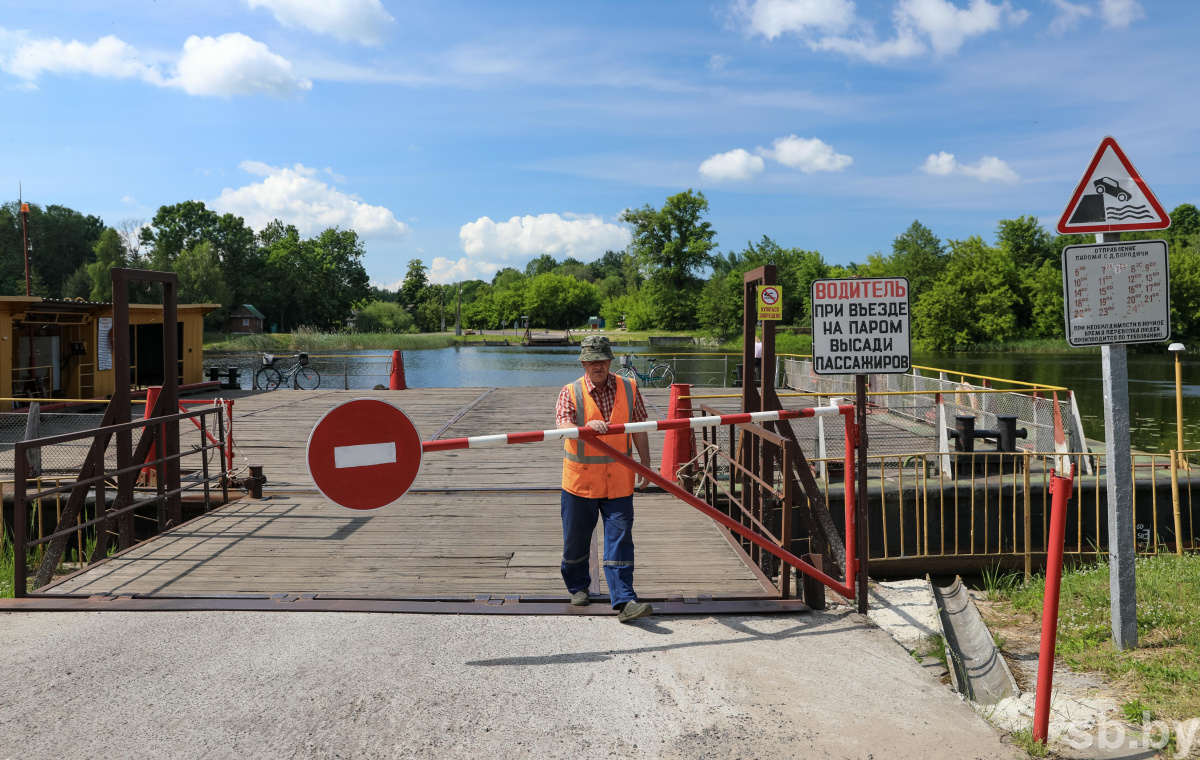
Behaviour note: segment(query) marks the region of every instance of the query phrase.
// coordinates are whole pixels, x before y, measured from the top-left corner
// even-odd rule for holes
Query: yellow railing
[[[1066,553],[1081,556],[1101,553],[1100,535],[1107,532],[1107,506],[1102,494],[1104,454],[1033,452],[1002,453],[917,452],[868,456],[869,494],[872,534],[869,557],[874,560],[923,560],[946,557],[970,558],[984,562],[1024,557],[1027,572],[1034,556],[1044,553],[1048,536],[1050,471],[1089,456],[1095,464],[1092,474],[1076,477],[1076,488],[1069,506]],[[1174,451],[1167,453],[1138,453],[1132,454],[1134,537],[1139,553],[1156,554],[1167,548],[1161,532],[1173,528],[1175,553],[1182,554],[1186,544],[1197,547],[1192,475],[1200,458],[1200,450]],[[832,494],[840,500],[842,487],[827,477],[820,480],[828,505]],[[843,458],[811,458],[814,468],[842,468]],[[948,459],[954,462],[956,478],[941,465]],[[1159,493],[1169,488],[1170,497]]]

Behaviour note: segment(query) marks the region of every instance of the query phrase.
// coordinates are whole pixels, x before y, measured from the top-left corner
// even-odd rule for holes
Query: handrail
[[[916,395],[927,396],[941,394],[948,395],[998,393],[1019,393],[1011,389],[979,388],[973,388],[969,390],[954,389],[946,390],[883,391],[874,392],[868,391],[867,396],[895,396]],[[828,391],[826,392],[791,392],[775,393],[779,397],[846,397],[850,396],[850,391]],[[681,399],[742,398],[741,392],[733,394],[720,394],[680,396]],[[1067,390],[1056,386],[1041,386],[1028,389],[1032,392]]]

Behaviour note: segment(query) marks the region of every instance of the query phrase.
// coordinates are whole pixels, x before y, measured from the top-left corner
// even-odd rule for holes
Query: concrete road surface
[[[0,758],[486,758],[814,758],[1011,758],[1019,754],[949,690],[934,681],[887,635],[846,611],[782,617],[653,618],[625,627],[611,618],[388,615],[330,613],[111,613],[0,613]]]

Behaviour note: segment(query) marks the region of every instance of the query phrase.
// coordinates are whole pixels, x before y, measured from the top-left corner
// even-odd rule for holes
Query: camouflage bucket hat
[[[611,350],[609,338],[602,336],[588,336],[583,338],[581,345],[581,349],[580,362],[590,361],[613,360],[614,356]]]

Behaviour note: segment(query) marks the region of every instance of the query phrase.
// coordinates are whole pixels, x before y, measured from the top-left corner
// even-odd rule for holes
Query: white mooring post
[[[1138,642],[1137,630],[1133,491],[1128,390],[1127,352],[1124,344],[1102,345],[1102,360],[1106,446],[1106,490],[1108,513],[1108,534],[1112,631],[1116,647],[1123,650],[1136,647]],[[1120,243],[1121,233],[1096,233],[1096,243]]]

